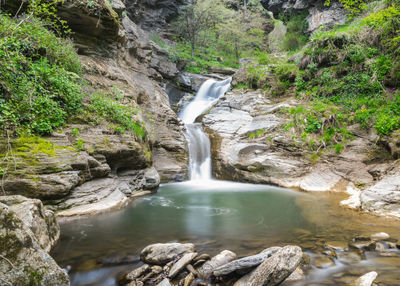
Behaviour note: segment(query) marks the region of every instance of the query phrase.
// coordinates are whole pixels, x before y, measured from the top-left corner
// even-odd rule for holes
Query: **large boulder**
[[[52,247],[57,241],[60,235],[60,229],[53,212],[45,208],[40,200],[27,198],[22,196],[17,195],[15,196],[0,196],[0,203],[7,205],[8,209],[13,212],[23,221],[25,226],[31,230],[41,248],[48,252],[50,251]]]
[[[271,286],[278,285],[293,273],[299,265],[302,259],[303,253],[300,247],[296,246],[285,246],[265,261],[253,271],[249,277],[247,286]]]
[[[19,286],[32,285],[45,285],[65,286],[69,285],[69,280],[67,272],[62,270],[45,250],[41,248],[41,244],[46,240],[50,242],[54,239],[54,235],[53,231],[45,221],[49,221],[48,217],[38,217],[40,210],[32,208],[32,204],[38,206],[37,202],[33,201],[29,208],[35,210],[28,216],[26,210],[22,210],[17,207],[13,207],[12,201],[20,202],[26,206],[29,205],[29,201],[18,197],[7,199],[2,199],[11,205],[11,207],[0,202],[0,285],[7,285]],[[33,219],[39,224],[31,227],[36,228],[46,227],[40,230],[36,229],[34,234],[29,226],[31,222],[29,218]],[[53,237],[43,238],[46,232],[53,235]],[[28,219],[27,225],[22,219]],[[17,214],[20,213],[21,217]]]

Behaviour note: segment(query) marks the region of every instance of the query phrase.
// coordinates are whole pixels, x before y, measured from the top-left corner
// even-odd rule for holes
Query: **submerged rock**
[[[32,231],[22,220],[12,208],[0,202],[0,285],[24,286],[29,285],[46,285],[65,286],[69,285],[68,273],[61,269],[46,251],[42,249],[38,239],[42,238],[45,233],[49,233],[49,229],[43,229],[34,233],[39,234],[37,238]],[[39,222],[37,227],[40,228],[45,224]],[[51,242],[50,237],[45,240]],[[43,238],[41,240],[43,245]]]
[[[347,285],[349,286],[371,286],[376,278],[378,274],[374,271],[372,271],[362,276],[356,280]]]
[[[315,267],[323,269],[324,268],[328,268],[334,266],[335,264],[334,260],[330,257],[326,255],[319,254],[314,257],[313,256],[312,263]]]
[[[373,234],[371,236],[372,241],[373,240],[379,241],[382,240],[386,240],[390,238],[390,235],[384,232],[381,232]]]
[[[153,244],[148,246],[142,250],[141,255],[141,260],[147,263],[160,265],[165,264],[173,259],[179,255],[189,252],[194,252],[195,248],[193,244],[189,243],[185,244],[177,243],[168,243],[164,244],[159,243]]]

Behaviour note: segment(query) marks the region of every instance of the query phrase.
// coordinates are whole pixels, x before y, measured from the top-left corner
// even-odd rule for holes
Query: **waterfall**
[[[183,109],[179,115],[179,118],[184,122],[186,129],[186,137],[188,142],[189,152],[189,166],[190,180],[209,180],[212,178],[210,141],[207,135],[203,132],[201,123],[195,123],[196,118],[205,112],[215,104],[221,96],[225,94],[229,90],[230,86],[231,78],[221,81],[210,79],[203,83],[193,100],[186,106]]]

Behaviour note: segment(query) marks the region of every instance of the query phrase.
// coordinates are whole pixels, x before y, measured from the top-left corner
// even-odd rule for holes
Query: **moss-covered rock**
[[[67,273],[59,267],[46,251],[42,249],[37,237],[30,227],[35,228],[41,228],[43,225],[28,226],[24,221],[29,210],[13,209],[17,204],[26,204],[29,200],[22,197],[0,197],[0,198],[12,206],[0,203],[0,285],[24,286],[29,285],[58,285],[60,286],[69,285],[69,279]],[[40,212],[39,208],[36,208],[37,213],[31,213],[33,218]],[[39,207],[36,201],[31,203]],[[22,210],[22,217],[19,216]],[[47,231],[43,229],[40,231]]]

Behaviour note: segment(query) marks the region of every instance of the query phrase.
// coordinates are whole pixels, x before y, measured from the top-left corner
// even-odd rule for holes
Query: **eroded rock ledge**
[[[349,126],[348,130],[354,137],[338,155],[334,150],[326,151],[316,160],[312,160],[311,155],[301,141],[295,138],[283,127],[290,122],[289,114],[285,111],[302,103],[292,98],[283,98],[269,99],[265,97],[262,91],[254,91],[234,90],[226,94],[202,119],[202,123],[211,140],[214,173],[217,178],[245,182],[272,184],[307,191],[340,191],[347,192],[352,196],[342,204],[385,215],[400,217],[399,207],[400,203],[400,161],[396,160],[397,148],[388,148],[397,144],[380,144],[384,139],[377,136],[373,130],[368,131],[357,125]],[[261,132],[262,136],[251,136],[257,132]]]

